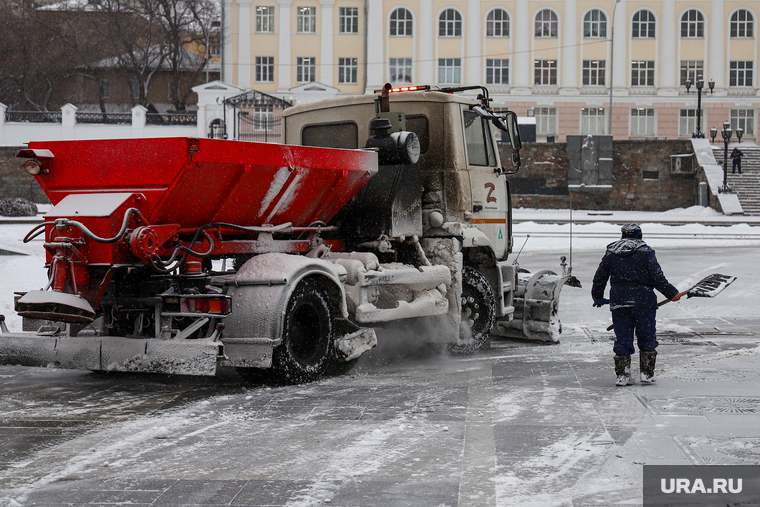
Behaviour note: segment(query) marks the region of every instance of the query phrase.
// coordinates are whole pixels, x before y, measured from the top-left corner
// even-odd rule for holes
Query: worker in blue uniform
[[[613,349],[615,356],[616,385],[623,386],[634,384],[630,374],[631,356],[635,351],[632,338],[636,335],[640,358],[640,379],[642,383],[652,383],[656,381],[654,373],[657,352],[656,325],[657,299],[653,289],[656,289],[671,301],[678,301],[680,297],[678,289],[668,282],[655,256],[655,251],[642,240],[642,232],[640,226],[634,223],[627,223],[621,227],[622,238],[608,245],[606,252],[594,276],[591,294],[596,308],[609,302],[616,339]],[[608,280],[610,284],[610,292],[609,301],[603,297]]]

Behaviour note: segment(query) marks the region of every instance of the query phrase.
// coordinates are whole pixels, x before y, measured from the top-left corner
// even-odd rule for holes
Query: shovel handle
[[[672,301],[672,299],[667,299],[658,303],[658,307],[659,307],[663,305]],[[688,290],[680,292],[677,294],[681,297],[687,295],[688,291]],[[607,329],[607,331],[610,331],[614,329],[614,325],[610,325]]]

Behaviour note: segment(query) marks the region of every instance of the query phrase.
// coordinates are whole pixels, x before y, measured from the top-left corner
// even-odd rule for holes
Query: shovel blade
[[[731,276],[715,273],[708,276],[703,279],[690,289],[687,291],[687,297],[714,297],[725,289],[725,288],[736,280],[736,276]]]

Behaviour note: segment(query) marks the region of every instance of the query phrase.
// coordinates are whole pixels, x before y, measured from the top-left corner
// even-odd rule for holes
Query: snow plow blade
[[[561,323],[558,316],[559,296],[564,284],[580,287],[580,282],[573,276],[568,275],[564,276],[558,275],[550,270],[543,270],[533,274],[525,271],[517,273],[517,285],[514,295],[513,303],[515,310],[512,320],[497,320],[492,334],[513,338],[554,343],[559,342],[559,336],[562,331]]]
[[[0,364],[99,371],[142,372],[183,375],[214,376],[216,372],[219,349],[219,343],[202,340],[187,340],[183,341],[150,339],[137,339],[118,337],[74,337],[63,335],[57,336],[26,333],[3,333],[0,343]]]

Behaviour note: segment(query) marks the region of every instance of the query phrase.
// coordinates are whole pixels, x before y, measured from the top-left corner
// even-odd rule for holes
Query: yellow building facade
[[[721,130],[724,121],[743,129],[745,139],[755,141],[760,100],[757,76],[759,0],[730,1],[718,0],[603,0],[599,1],[489,0],[224,0],[222,79],[235,85],[298,100],[300,91],[310,89],[310,82],[339,94],[371,93],[387,82],[444,86],[487,85],[496,107],[513,109],[521,116],[535,116],[539,141],[550,136],[562,141],[569,134],[606,134],[611,130],[616,139],[641,138],[690,138],[697,126],[697,80],[703,76],[701,128],[708,138],[711,126]]]

